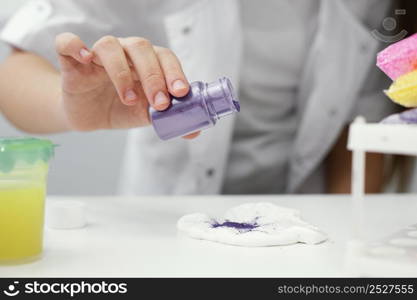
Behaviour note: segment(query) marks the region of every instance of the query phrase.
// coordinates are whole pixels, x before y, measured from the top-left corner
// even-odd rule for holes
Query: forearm
[[[326,160],[326,171],[327,193],[350,193],[351,187],[351,152],[346,149],[347,143],[348,129],[345,128],[330,152]],[[375,153],[367,153],[366,158],[365,189],[367,193],[380,193],[383,187],[384,161],[383,155]]]
[[[21,130],[31,133],[50,133],[67,131],[68,127],[64,113],[61,107],[60,96],[61,98],[60,77],[59,72],[48,62],[35,54],[19,51],[14,51],[0,66],[0,112],[4,114],[8,120]]]

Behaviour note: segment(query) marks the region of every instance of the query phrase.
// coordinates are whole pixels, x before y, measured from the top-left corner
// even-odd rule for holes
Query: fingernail
[[[182,90],[188,87],[186,85],[182,80],[177,80],[173,82],[172,86],[174,91],[178,90]]]
[[[85,58],[89,56],[90,54],[90,53],[87,49],[83,48],[80,50],[80,56],[83,58]]]
[[[129,101],[132,101],[136,99],[137,97],[136,93],[131,89],[130,89],[126,91],[125,95],[125,99]]]
[[[164,93],[160,91],[160,92],[157,93],[154,99],[154,105],[157,106],[161,107],[166,105],[169,101],[167,97]]]

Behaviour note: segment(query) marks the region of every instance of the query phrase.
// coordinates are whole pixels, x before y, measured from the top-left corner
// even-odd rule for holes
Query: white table
[[[45,251],[42,259],[29,264],[13,266],[0,266],[0,277],[184,277],[255,277],[342,276],[347,275],[344,270],[345,247],[350,235],[350,196],[305,196],[228,196],[148,197],[127,198],[117,197],[49,197],[48,201],[71,199],[83,201],[87,204],[88,227],[76,230],[56,230],[46,229],[45,240]],[[330,236],[329,241],[318,245],[309,245],[299,244],[287,246],[260,248],[248,248],[224,245],[206,241],[193,240],[178,234],[176,230],[176,221],[184,214],[195,212],[204,212],[212,214],[220,214],[230,207],[243,203],[267,201],[280,205],[300,209],[305,219],[318,226]],[[364,235],[378,237],[388,234],[410,224],[417,223],[417,195],[385,195],[367,197],[365,205],[367,220]]]

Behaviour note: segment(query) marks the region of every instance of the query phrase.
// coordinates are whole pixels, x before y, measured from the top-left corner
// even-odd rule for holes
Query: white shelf
[[[358,122],[354,122],[350,127],[348,143],[348,149],[353,151],[356,150],[360,150],[368,152],[376,152],[396,154],[417,155],[417,125],[390,124],[366,123]]]

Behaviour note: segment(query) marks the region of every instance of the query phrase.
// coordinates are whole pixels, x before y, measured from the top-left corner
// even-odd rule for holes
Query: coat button
[[[304,162],[302,155],[298,154],[296,154],[295,157],[295,162],[300,165],[303,164],[303,160]]]
[[[211,177],[214,176],[215,172],[215,169],[213,168],[208,168],[206,171],[206,175],[207,177]]]
[[[182,34],[184,35],[188,35],[191,31],[191,27],[189,26],[185,26],[187,27],[182,28]]]
[[[338,110],[336,108],[333,108],[329,109],[328,113],[330,117],[334,117],[338,114]]]
[[[369,50],[369,46],[365,43],[361,43],[359,47],[361,53],[366,54]]]

